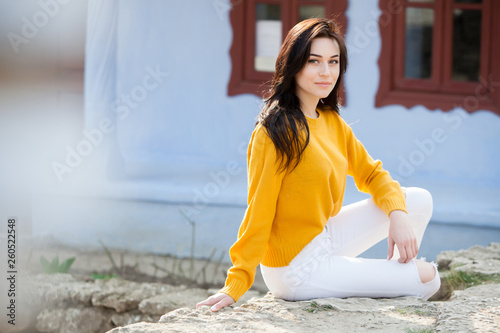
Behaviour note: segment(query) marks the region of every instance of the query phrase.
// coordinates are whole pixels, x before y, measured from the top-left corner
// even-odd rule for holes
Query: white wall
[[[18,1],[0,0],[0,61],[3,65],[1,72],[7,72],[13,64],[17,72],[21,66],[23,70],[34,72],[42,72],[55,74],[65,70],[83,70],[86,20],[87,0],[28,0]],[[15,73],[19,77],[19,72]]]
[[[431,111],[419,105],[410,109],[395,105],[375,109],[374,102],[379,80],[378,60],[381,44],[378,32],[375,28],[379,13],[377,1],[351,0],[347,13],[348,21],[347,44],[351,46],[350,66],[347,77],[348,107],[342,115],[350,122],[356,122],[352,127],[372,155],[382,160],[395,179],[399,180],[404,186],[425,186],[434,194],[435,204],[434,220],[452,223],[486,224],[500,226],[500,205],[497,198],[500,194],[500,170],[497,166],[500,162],[500,117],[488,111],[480,111],[469,114],[462,108],[458,107],[448,112],[437,110]]]
[[[111,246],[183,254],[187,254],[190,240],[189,226],[178,210],[183,207],[197,224],[197,248],[201,256],[214,247],[227,250],[232,242],[244,212],[246,200],[246,148],[260,105],[259,99],[252,95],[228,98],[226,94],[231,65],[229,54],[232,36],[228,15],[211,1],[166,2],[157,0],[148,3],[129,1],[89,1],[89,12],[85,86],[85,100],[86,134],[82,133],[79,140],[70,145],[73,151],[85,150],[86,142],[95,134],[91,152],[77,161],[64,149],[56,159],[72,171],[59,173],[54,197],[40,198],[35,206],[37,218],[36,233],[43,234],[57,233],[59,239],[81,246],[98,245],[96,238]],[[126,95],[134,96],[129,103],[115,100]],[[107,130],[97,134],[103,121],[108,122]],[[74,194],[78,202],[68,202],[68,193]],[[156,82],[151,72],[164,72]],[[104,202],[85,197],[112,199]],[[72,216],[76,219],[70,226],[66,222]],[[71,166],[65,162],[68,158],[74,162]]]
[[[60,149],[75,136],[75,128],[81,127],[83,111],[83,72],[87,1],[49,0],[30,0],[16,1],[0,0],[0,162],[0,218],[5,221],[9,215],[18,218],[18,237],[30,237],[32,229],[32,197],[35,192],[46,192],[48,188],[46,183],[53,179],[50,169],[51,153]],[[0,237],[7,234],[0,228]]]
[[[229,53],[232,37],[228,13],[222,0],[186,1],[140,1],[90,1],[89,5],[89,20],[86,65],[86,117],[87,133],[96,133],[104,120],[106,132],[96,136],[91,152],[69,173],[64,173],[55,193],[73,193],[81,197],[87,194],[91,199],[65,204],[57,212],[50,208],[62,201],[56,197],[39,199],[36,208],[39,232],[54,233],[74,244],[89,245],[99,237],[110,246],[187,254],[190,229],[177,209],[186,208],[197,225],[197,255],[206,255],[211,248],[227,249],[232,243],[245,209],[246,193],[246,147],[261,101],[253,95],[228,97],[226,93],[231,67]],[[435,201],[434,221],[500,226],[500,210],[494,198],[500,191],[500,172],[496,167],[499,161],[500,118],[484,110],[467,116],[460,108],[446,113],[418,107],[408,110],[398,105],[375,109],[374,102],[379,76],[377,62],[380,49],[380,39],[376,30],[378,1],[351,0],[347,13],[349,23],[346,43],[352,47],[347,78],[347,105],[342,114],[373,156],[382,160],[392,175],[404,185],[426,187],[433,193]],[[362,198],[349,180],[345,203]],[[442,129],[442,142],[429,144],[435,129]],[[412,172],[402,169],[402,159],[415,161]],[[82,148],[89,139],[82,133],[80,141],[73,143],[73,149]],[[155,84],[150,73],[156,69],[163,73]],[[64,223],[78,212],[78,222],[68,225]],[[124,95],[134,96],[128,101],[113,101]],[[417,142],[427,142],[427,153],[420,148]],[[66,152],[61,152],[59,160],[64,161]]]

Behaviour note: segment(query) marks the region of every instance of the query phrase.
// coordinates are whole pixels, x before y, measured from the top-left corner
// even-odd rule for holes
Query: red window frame
[[[262,97],[265,91],[269,90],[269,85],[274,73],[255,71],[254,66],[255,44],[255,9],[257,3],[268,4],[281,4],[282,39],[284,39],[289,30],[298,22],[300,5],[325,5],[325,17],[336,17],[336,21],[341,25],[342,32],[344,35],[347,24],[347,20],[344,14],[347,7],[347,0],[340,0],[332,1],[326,0],[322,1],[308,0],[241,0],[232,2],[233,7],[230,13],[230,19],[233,32],[233,40],[230,52],[232,64],[232,68],[230,80],[228,84],[228,95],[231,96],[248,93]]]
[[[432,110],[439,109],[446,111],[456,107],[461,107],[470,112],[481,110],[490,110],[500,116],[500,47],[500,1],[494,0],[483,0],[481,4],[465,3],[457,3],[453,0],[436,0],[432,3],[421,2],[410,2],[406,0],[379,0],[379,6],[382,12],[379,22],[382,44],[379,60],[380,78],[379,88],[376,97],[376,107],[394,104],[399,104],[408,108],[418,105],[422,105]],[[482,10],[480,74],[479,82],[461,82],[452,80],[452,40],[453,18],[452,14],[454,8]],[[432,71],[431,79],[413,79],[404,77],[405,37],[405,13],[407,7],[434,8],[434,19]]]

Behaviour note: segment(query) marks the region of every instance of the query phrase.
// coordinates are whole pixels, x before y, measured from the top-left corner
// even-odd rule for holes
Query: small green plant
[[[53,259],[50,263],[43,255],[40,259],[40,263],[42,268],[42,270],[45,274],[66,273],[67,273],[69,269],[75,260],[76,258],[74,257],[67,259],[59,265],[59,258],[57,257],[53,258]]]
[[[430,312],[421,310],[419,309],[415,309],[414,312],[416,315],[421,316],[432,316],[432,314]]]
[[[479,285],[489,281],[497,283],[500,283],[500,275],[497,274],[489,275],[473,272],[452,269],[449,274],[444,277],[446,284],[453,290],[462,290],[471,287]]]
[[[456,268],[464,265],[456,265],[449,270],[443,271],[441,273],[441,280],[442,282],[441,287],[437,294],[433,296],[430,300],[435,301],[449,300],[454,290],[461,290],[487,283],[500,283],[500,274],[485,274],[463,270],[456,269]]]
[[[319,311],[323,311],[332,310],[335,308],[331,305],[327,305],[329,304],[323,305],[321,305],[316,302],[317,301],[313,301],[309,304],[310,305],[302,310],[312,313],[316,313]]]
[[[408,315],[408,311],[402,308],[397,308],[395,309],[399,314],[404,315]]]
[[[114,274],[106,274],[96,273],[92,273],[91,275],[94,280],[108,280],[114,278],[118,278],[118,276]]]
[[[420,309],[420,308],[413,307],[409,306],[411,307],[400,308],[396,308],[395,310],[402,315],[410,315],[414,314],[420,316],[424,316],[429,317],[427,316],[432,316],[432,313],[428,311]]]
[[[434,333],[434,331],[426,328],[418,329],[414,329],[406,328],[405,331],[405,333]]]

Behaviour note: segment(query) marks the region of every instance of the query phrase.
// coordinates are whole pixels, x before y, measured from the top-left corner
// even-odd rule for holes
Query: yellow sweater
[[[255,271],[259,263],[269,267],[279,267],[288,265],[295,256],[317,235],[323,230],[329,218],[336,215],[342,206],[347,174],[353,176],[357,187],[361,191],[371,194],[375,202],[387,215],[394,210],[406,210],[404,196],[398,182],[394,181],[378,160],[373,160],[362,145],[353,134],[352,130],[336,112],[329,110],[322,111],[318,109],[319,115],[317,119],[307,118],[310,131],[310,140],[297,167],[292,171],[276,173],[280,165],[276,162],[276,150],[264,127],[259,124],[253,131],[247,153],[248,183],[248,206],[239,230],[238,238],[229,251],[233,266],[229,269],[225,287],[219,291],[228,294],[236,301],[250,288],[254,281]]]

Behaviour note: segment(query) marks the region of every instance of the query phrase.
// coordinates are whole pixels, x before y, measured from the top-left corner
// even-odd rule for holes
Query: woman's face
[[[296,95],[303,104],[306,100],[326,98],[332,91],[338,79],[340,71],[340,53],[338,44],[334,39],[328,38],[317,38],[312,41],[309,58],[305,65],[295,77],[296,85]]]

